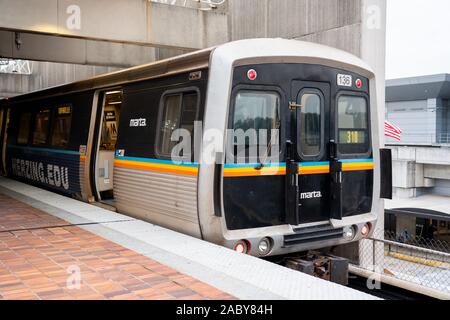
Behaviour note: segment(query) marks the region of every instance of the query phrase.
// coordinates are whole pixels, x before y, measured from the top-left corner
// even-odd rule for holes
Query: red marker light
[[[357,79],[355,85],[356,83],[356,87],[359,89],[363,87],[362,86],[363,84],[361,79]]]
[[[369,235],[371,227],[370,224],[366,224],[362,227],[361,232],[362,236],[366,237],[367,236]]]
[[[248,79],[252,81],[256,79],[257,78],[257,74],[256,70],[252,69],[250,69],[247,73],[247,75]]]
[[[250,244],[245,240],[240,240],[235,244],[234,249],[236,252],[246,254],[250,249]]]
[[[235,250],[239,253],[245,253],[246,249],[244,244],[243,243],[239,243],[235,246]]]

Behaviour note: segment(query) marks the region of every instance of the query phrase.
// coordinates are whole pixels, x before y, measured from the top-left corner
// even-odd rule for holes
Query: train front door
[[[330,103],[331,99],[330,84],[321,82],[292,81],[291,103],[289,103],[291,130],[287,148],[287,217],[290,224],[296,225],[329,221],[333,216],[333,207],[331,199],[334,195],[333,174],[329,174],[333,162],[329,147],[333,145],[330,127],[331,108]]]

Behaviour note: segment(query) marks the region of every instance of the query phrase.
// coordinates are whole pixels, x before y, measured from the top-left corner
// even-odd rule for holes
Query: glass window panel
[[[180,93],[166,96],[164,99],[163,114],[160,126],[159,146],[158,150],[161,155],[166,156],[171,156],[172,150],[180,141],[171,141],[172,135],[174,131],[181,128],[182,129],[188,130],[191,136],[191,148],[193,148],[194,123],[197,119],[199,95],[195,92],[187,92],[185,93]]]
[[[196,120],[197,115],[198,97],[197,93],[191,93],[189,94],[184,94],[183,97],[183,110],[181,128],[185,129],[189,131],[191,135],[193,138],[194,123]]]
[[[20,126],[17,141],[18,144],[27,144],[29,139],[30,130],[31,118],[31,114],[32,113],[29,112],[21,114],[20,119]]]
[[[339,119],[339,129],[368,129],[367,114],[367,106],[366,99],[362,97],[348,96],[341,96],[338,101]]]
[[[47,143],[48,130],[49,126],[50,116],[50,109],[45,109],[47,110],[43,110],[36,114],[34,131],[33,136],[33,144],[36,145],[42,145]]]
[[[245,132],[252,129],[256,130],[257,139],[252,139],[248,138],[244,141],[246,145],[255,145],[259,144],[259,130],[266,130],[269,142],[271,138],[271,129],[279,129],[280,115],[280,98],[278,94],[274,93],[249,91],[242,91],[237,94],[234,109],[234,130],[242,130]]]
[[[68,145],[69,141],[71,125],[72,114],[72,110],[71,106],[64,106],[62,107],[58,107],[56,113],[56,117],[53,126],[51,144],[53,146],[60,147],[64,147]]]
[[[306,93],[302,95],[301,102],[302,107],[301,108],[300,131],[300,142],[303,155],[308,156],[316,156],[320,154],[322,142],[322,114],[322,99],[317,93]]]
[[[338,100],[338,136],[340,147],[340,151],[343,153],[364,153],[368,151],[369,145],[368,105],[366,99],[358,96],[341,96]]]
[[[164,109],[162,118],[160,126],[160,139],[159,146],[160,144],[159,152],[164,155],[170,155],[173,148],[177,143],[171,140],[172,134],[179,126],[180,119],[181,113],[181,102],[182,94],[167,96],[164,102]]]

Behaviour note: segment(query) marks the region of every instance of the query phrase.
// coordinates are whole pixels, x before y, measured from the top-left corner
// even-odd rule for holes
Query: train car
[[[434,241],[439,241],[442,246],[447,248],[447,251],[450,251],[450,215],[444,213],[431,210],[414,208],[398,208],[394,209],[385,209],[385,238],[395,241],[406,242],[410,241],[422,245],[430,244]]]
[[[383,163],[388,163],[380,150],[379,125],[374,74],[366,64],[351,54],[329,47],[299,41],[278,39],[254,39],[234,42],[169,59],[2,101],[2,168],[9,177],[88,202],[108,203],[122,213],[255,256],[273,256],[349,243],[370,236],[376,225],[383,193]]]

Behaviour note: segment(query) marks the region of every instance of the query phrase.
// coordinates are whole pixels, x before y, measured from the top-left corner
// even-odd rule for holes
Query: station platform
[[[233,299],[256,300],[370,300],[376,297],[342,286],[322,280],[246,255],[136,219],[9,179],[0,178],[0,299],[150,299],[177,299],[188,300],[205,299],[222,300]]]

